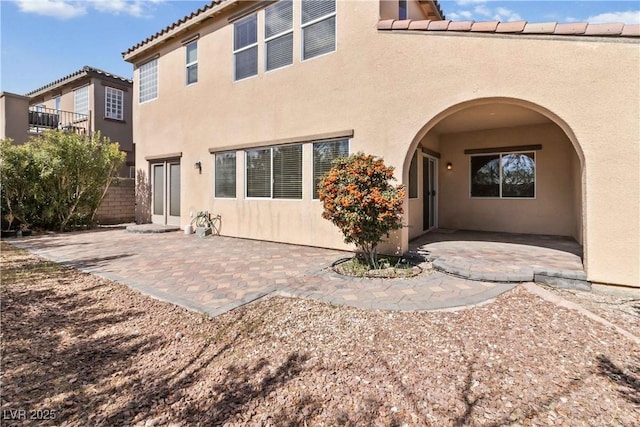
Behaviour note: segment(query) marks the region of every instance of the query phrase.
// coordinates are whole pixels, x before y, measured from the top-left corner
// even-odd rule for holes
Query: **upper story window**
[[[258,68],[257,22],[257,14],[253,14],[239,21],[234,23],[234,80],[240,80],[257,74]]]
[[[398,19],[401,20],[405,20],[409,17],[408,16],[407,0],[399,0],[399,8]]]
[[[189,85],[198,82],[198,63],[197,44],[197,40],[186,45],[186,84]]]
[[[55,109],[59,111],[60,110],[61,102],[61,98],[60,96],[56,96],[54,100],[55,105]]]
[[[471,174],[471,197],[489,198],[535,198],[535,152],[524,152],[522,153],[501,153],[471,156],[470,160]]]
[[[265,9],[265,26],[264,30],[266,58],[265,65],[266,71],[276,69],[293,63],[293,2],[290,0],[281,0]]]
[[[158,60],[155,59],[144,64],[139,67],[139,103],[141,103],[155,99],[158,95]]]
[[[122,90],[110,87],[105,87],[105,117],[108,118],[118,120],[123,120],[123,103],[124,93]]]
[[[302,0],[301,4],[302,8],[301,22],[302,26],[302,59],[304,60],[335,51],[336,47],[336,4],[335,0]]]
[[[74,112],[78,114],[88,114],[89,110],[89,86],[85,86],[74,90]]]

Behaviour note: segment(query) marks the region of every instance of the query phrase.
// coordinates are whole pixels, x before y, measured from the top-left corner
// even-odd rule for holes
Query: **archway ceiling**
[[[440,134],[458,133],[498,128],[522,126],[539,124],[551,122],[548,118],[528,108],[511,104],[497,103],[474,106],[464,109],[449,116],[440,121],[431,131]]]

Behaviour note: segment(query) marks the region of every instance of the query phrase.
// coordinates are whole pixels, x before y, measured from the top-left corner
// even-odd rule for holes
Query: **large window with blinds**
[[[302,144],[283,146],[245,150],[246,180],[246,198],[302,199]]]
[[[301,5],[302,50],[302,59],[307,60],[336,50],[336,0],[302,0]]]
[[[318,199],[318,192],[319,186],[323,177],[331,168],[334,160],[341,157],[347,157],[349,154],[349,145],[347,139],[340,139],[338,140],[317,142],[313,144],[313,199]]]
[[[227,152],[225,153],[216,153],[215,156],[214,197],[218,198],[236,198],[236,152]]]
[[[281,0],[265,9],[264,29],[265,49],[265,70],[268,71],[283,67],[293,63],[293,4],[292,0]]]
[[[234,80],[241,80],[256,75],[258,71],[258,53],[257,30],[257,15],[255,13],[235,23],[234,24]]]

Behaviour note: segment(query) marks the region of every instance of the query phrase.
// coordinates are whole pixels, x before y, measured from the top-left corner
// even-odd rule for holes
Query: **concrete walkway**
[[[352,254],[340,251],[224,237],[210,237],[203,239],[177,232],[143,234],[127,232],[121,229],[46,235],[6,240],[18,247],[26,249],[46,258],[125,284],[146,294],[212,315],[217,315],[271,293],[308,298],[362,308],[407,311],[444,309],[482,303],[514,287],[517,283],[498,283],[471,280],[434,272],[409,279],[361,279],[344,277],[327,270],[331,263]]]

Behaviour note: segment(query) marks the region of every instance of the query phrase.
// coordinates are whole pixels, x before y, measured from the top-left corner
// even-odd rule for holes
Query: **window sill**
[[[106,121],[125,124],[128,123],[122,119],[115,119],[107,117],[102,118]]]

